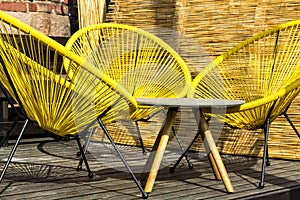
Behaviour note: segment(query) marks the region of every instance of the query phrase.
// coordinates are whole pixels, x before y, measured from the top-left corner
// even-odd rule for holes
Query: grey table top
[[[238,107],[245,102],[241,100],[236,100],[216,99],[206,99],[186,98],[136,98],[136,100],[139,105],[149,106],[153,106],[174,107],[191,107],[212,108],[231,108]]]

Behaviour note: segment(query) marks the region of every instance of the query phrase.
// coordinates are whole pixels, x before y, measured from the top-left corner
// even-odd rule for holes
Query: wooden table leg
[[[222,180],[218,167],[213,156],[211,152],[209,152],[208,155],[209,161],[213,170],[214,174],[216,180]]]
[[[227,191],[228,192],[233,193],[234,191],[234,190],[229,177],[220,155],[214,141],[210,131],[208,130],[203,133],[204,134],[205,142],[210,150],[210,152],[215,162],[221,177],[224,185]]]
[[[206,145],[204,141],[203,134],[200,132],[202,131],[200,125],[201,125],[200,120],[200,116],[201,108],[199,111],[199,108],[193,108],[194,115],[196,120],[199,124],[198,125],[198,132],[196,136],[197,138],[200,134],[202,138],[202,140],[204,143],[205,148],[208,155],[208,159],[212,168],[214,175],[216,180],[222,180],[220,173],[212,154],[210,151],[210,150],[207,145]],[[206,127],[208,127],[207,124]],[[203,117],[205,116],[201,116]],[[204,119],[206,118],[202,118]]]
[[[149,171],[148,177],[145,186],[144,191],[148,193],[152,192],[153,187],[162,161],[165,150],[169,141],[170,136],[172,127],[174,123],[176,114],[178,110],[178,108],[176,108],[170,107],[168,110],[166,119],[165,123],[159,133],[157,137],[154,145],[145,166],[144,171],[145,172]],[[142,174],[142,179],[144,178],[145,174]]]
[[[234,191],[233,187],[225,167],[222,160],[215,143],[210,130],[208,129],[208,125],[206,120],[201,110],[200,108],[200,113],[198,110],[199,118],[199,125],[198,123],[200,133],[206,149],[208,153],[212,155],[211,156],[209,155],[209,157],[213,167],[214,168],[214,162],[217,167],[218,170],[214,169],[214,170],[216,176],[216,178],[218,173],[222,180],[227,192],[233,193]]]

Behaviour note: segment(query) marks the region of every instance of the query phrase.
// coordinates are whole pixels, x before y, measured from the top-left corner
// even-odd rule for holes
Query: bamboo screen
[[[188,63],[193,76],[199,72],[206,64],[212,61],[215,57],[228,50],[240,42],[260,31],[265,30],[275,25],[298,19],[300,15],[300,3],[296,0],[287,0],[283,1],[273,0],[192,0],[130,0],[126,1],[122,0],[111,0],[105,22],[111,22],[122,23],[136,26],[153,32],[173,46]],[[260,156],[262,155],[263,135],[261,130],[257,131],[243,131],[224,127],[221,135],[218,141],[218,146],[221,153]],[[270,127],[269,152],[271,157],[294,159],[300,159],[300,141],[284,117],[279,117]],[[300,131],[300,97],[297,97],[289,109],[288,113],[298,129]],[[150,139],[144,138],[146,144],[152,144],[153,136]],[[185,126],[189,126],[191,122],[187,121]],[[196,145],[194,149],[198,149]]]
[[[105,9],[106,3],[105,5],[105,0],[79,0],[77,1],[78,9],[78,15],[79,27],[81,28],[86,26],[103,22],[105,17]]]

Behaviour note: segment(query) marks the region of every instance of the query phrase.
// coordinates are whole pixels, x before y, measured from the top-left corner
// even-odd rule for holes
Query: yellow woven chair
[[[120,24],[107,23],[103,23],[89,26],[82,28],[71,36],[66,45],[70,50],[83,57],[92,57],[94,63],[98,63],[99,70],[103,72],[116,81],[130,92],[134,98],[164,98],[185,97],[191,81],[191,76],[188,67],[178,53],[162,40],[149,32],[132,26]],[[145,107],[138,106],[137,111],[130,117],[136,124],[143,152],[145,152],[143,143],[139,130],[137,121],[143,119],[147,118],[163,108]],[[66,71],[68,71],[71,78],[76,72],[76,68],[72,67],[66,59]]]
[[[297,131],[288,117],[286,110],[289,106],[300,90],[300,21],[293,21],[260,33],[246,40],[222,55],[218,57],[196,76],[192,83],[188,97],[244,100],[246,103],[241,106],[238,112],[223,115],[207,114],[213,117],[216,117],[232,127],[249,130],[264,129],[264,153],[259,188],[264,188],[264,181],[265,165],[269,165],[268,154],[268,133],[270,124],[280,115],[284,114],[298,135]]]
[[[3,169],[0,179],[1,182],[16,150],[20,140],[29,122],[32,122],[44,129],[62,137],[67,136],[74,136],[77,140],[81,155],[85,163],[89,176],[92,177],[93,175],[89,167],[78,135],[96,126],[98,122],[112,144],[140,190],[144,198],[148,196],[143,189],[112,139],[106,129],[104,123],[108,123],[119,119],[123,119],[132,112],[136,110],[136,104],[135,100],[122,86],[118,85],[115,81],[99,71],[88,59],[84,60],[58,43],[34,29],[9,15],[4,12],[0,11],[0,65],[0,80],[2,84],[8,92],[21,107],[23,116],[25,123]],[[72,80],[76,81],[76,85],[69,81],[69,77],[64,73],[63,60],[67,58],[72,66],[76,66],[77,70],[78,76],[72,76]]]

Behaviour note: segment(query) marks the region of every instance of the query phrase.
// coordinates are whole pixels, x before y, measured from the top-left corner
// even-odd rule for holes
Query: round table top
[[[241,100],[237,100],[217,99],[206,99],[186,98],[136,98],[138,105],[149,106],[153,106],[174,107],[191,107],[212,108],[231,108],[238,107],[245,102]]]

